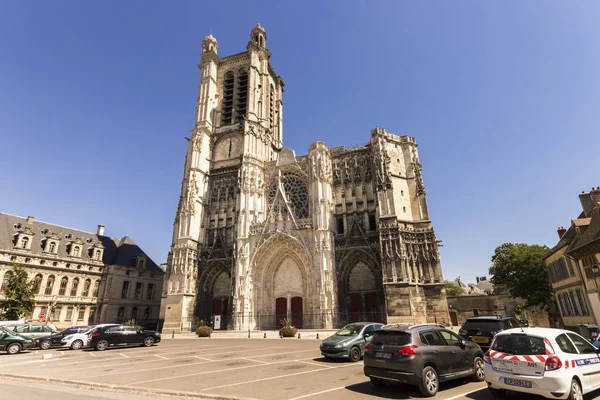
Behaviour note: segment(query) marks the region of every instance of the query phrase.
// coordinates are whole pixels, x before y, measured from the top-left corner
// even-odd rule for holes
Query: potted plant
[[[213,331],[211,327],[207,325],[206,321],[200,319],[199,324],[200,325],[196,331],[197,336],[200,337],[210,337]]]
[[[293,327],[293,323],[292,319],[284,318],[281,322],[283,326],[279,331],[281,337],[294,337],[296,334],[298,330],[294,325]]]

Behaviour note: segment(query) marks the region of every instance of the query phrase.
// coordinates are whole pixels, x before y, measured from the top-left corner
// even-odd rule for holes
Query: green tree
[[[465,294],[464,289],[458,286],[455,282],[449,281],[445,281],[445,285],[446,293],[449,296],[458,296],[463,295]]]
[[[494,285],[501,284],[505,285],[512,297],[520,297],[526,301],[526,306],[539,306],[549,309],[554,301],[554,292],[549,280],[543,257],[550,250],[547,246],[533,245],[521,243],[504,243],[496,248],[492,261],[492,267],[488,270],[492,276],[491,281]]]
[[[27,271],[23,266],[17,264],[13,264],[7,283],[5,290],[6,300],[0,305],[1,315],[9,320],[17,320],[26,315],[31,314],[34,308],[35,300],[35,295],[38,285],[35,280],[28,280]]]

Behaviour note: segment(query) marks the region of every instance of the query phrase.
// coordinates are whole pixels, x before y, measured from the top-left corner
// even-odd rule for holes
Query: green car
[[[9,354],[16,354],[25,349],[29,349],[34,347],[34,340],[30,338],[25,337],[15,333],[0,326],[0,351],[5,351]]]
[[[341,358],[346,358],[353,362],[359,361],[364,353],[364,348],[365,344],[369,343],[375,331],[381,328],[384,324],[369,322],[356,322],[345,326],[333,335],[323,340],[320,346],[321,353],[326,359]]]

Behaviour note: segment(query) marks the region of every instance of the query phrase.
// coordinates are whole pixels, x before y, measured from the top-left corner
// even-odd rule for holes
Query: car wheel
[[[146,337],[144,340],[143,345],[146,347],[151,347],[154,343],[154,338],[150,337]]]
[[[438,391],[439,387],[439,381],[437,373],[434,368],[428,366],[423,369],[422,379],[419,385],[419,390],[421,394],[427,397],[432,397],[436,395]]]
[[[80,340],[76,340],[71,344],[70,349],[74,350],[78,350],[82,348],[83,346],[83,342]]]
[[[21,345],[17,343],[13,343],[6,347],[6,349],[7,353],[13,355],[19,353],[21,350]]]
[[[40,348],[43,350],[47,350],[51,348],[52,344],[53,343],[49,340],[45,340],[40,343]]]
[[[359,348],[357,347],[352,347],[349,352],[349,360],[352,362],[357,362],[360,360],[361,356],[361,352]]]
[[[474,367],[473,381],[478,382],[482,382],[485,378],[485,374],[484,363],[483,359],[479,356],[478,356],[474,358],[473,369]]]
[[[583,400],[583,394],[580,383],[575,379],[573,379],[570,386],[570,393],[568,399],[569,400]]]
[[[490,393],[493,397],[500,398],[502,398],[506,396],[506,390],[504,389],[496,389],[489,387],[488,388],[488,389]]]
[[[382,379],[371,377],[370,376],[370,380],[373,385],[377,387],[382,387],[386,386],[386,381]]]
[[[107,349],[109,345],[108,341],[106,340],[102,340],[98,341],[95,347],[96,350],[99,351],[103,351]]]

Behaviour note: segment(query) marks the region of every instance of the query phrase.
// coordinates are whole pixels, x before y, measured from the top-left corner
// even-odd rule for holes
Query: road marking
[[[193,363],[178,365],[173,365],[144,369],[139,369],[134,372],[146,372],[164,369],[182,368],[186,368],[190,366],[197,365],[202,365],[207,363],[200,362]],[[308,349],[310,350],[297,351],[280,353],[264,355],[253,356],[252,358],[257,358],[271,356],[282,355],[314,351],[316,349]],[[236,358],[230,358],[218,360],[211,360],[211,362],[227,362],[235,360],[243,360],[245,357],[238,357]],[[100,374],[94,376],[102,376],[121,375],[125,372],[121,371],[107,374]],[[104,368],[109,367],[109,365],[103,365]],[[131,362],[126,365],[134,364]],[[289,360],[285,360],[284,362],[289,362]],[[120,366],[124,364],[116,364]],[[94,368],[98,368],[97,364]],[[255,367],[257,365],[252,365]],[[192,376],[196,374],[192,374]]]
[[[455,400],[468,395],[469,394],[485,389],[485,385],[481,387],[467,392],[448,398],[444,400]]]
[[[254,364],[246,366],[229,368],[217,370],[200,372],[191,374],[181,375],[170,377],[166,377],[149,380],[132,382],[124,385],[125,386],[130,386],[148,383],[152,382],[183,378],[202,375],[224,372],[243,369],[250,368],[257,368],[258,366]],[[285,363],[289,363],[289,360],[285,360],[282,361],[270,363],[267,365],[272,365]],[[201,363],[193,363],[191,364],[187,364],[181,367],[187,367],[196,364],[203,364]],[[120,372],[119,375],[123,375],[123,372]],[[312,359],[311,357],[306,359]],[[356,363],[351,365],[357,365]],[[142,370],[138,372],[143,372]]]
[[[330,366],[322,364],[315,363],[307,361],[298,360],[294,360],[292,361],[299,362],[316,366],[324,368],[337,368],[333,366]]]
[[[125,358],[131,358],[121,353],[117,353],[120,355]]]
[[[357,363],[331,368],[325,368],[308,371],[299,372],[290,374],[281,375],[264,378],[247,381],[239,382],[231,384],[223,385],[201,389],[199,390],[200,392],[228,387],[236,386],[240,385],[266,381],[269,380],[283,378],[287,377],[300,375],[328,370],[355,366],[363,364]]]
[[[313,393],[306,395],[301,396],[290,399],[288,400],[297,400],[306,398],[322,394],[346,388],[345,386],[341,386],[343,387],[339,387],[322,391]]]
[[[156,354],[153,355],[162,359],[169,359],[166,357],[164,357],[160,355]]]
[[[91,356],[96,357],[96,355],[95,354],[90,352],[91,353],[87,353]]]
[[[258,360],[256,360],[249,358],[244,358],[244,360],[246,360],[259,363],[263,364],[267,364],[267,365],[270,363]]]
[[[196,356],[194,356],[195,358],[206,361],[212,361],[210,362],[215,361],[207,358]]]

